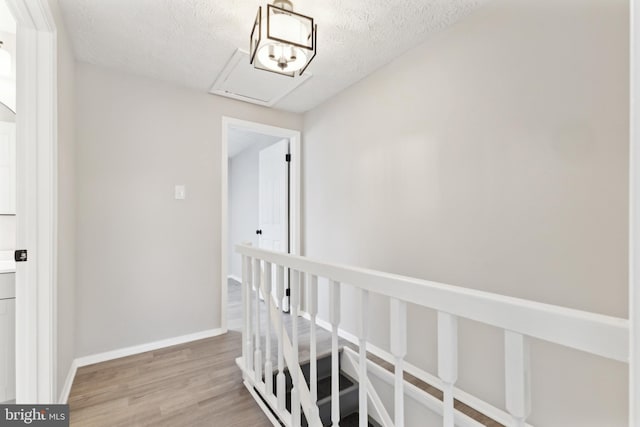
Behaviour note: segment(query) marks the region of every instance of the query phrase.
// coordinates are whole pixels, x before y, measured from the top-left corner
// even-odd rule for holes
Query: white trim
[[[510,414],[458,388],[454,387],[454,398],[481,413],[504,425],[510,425],[512,418]],[[404,371],[424,382],[436,388],[442,390],[442,381],[437,377],[404,360],[403,365]],[[367,343],[367,351],[394,366],[395,359],[390,353],[368,342]],[[359,345],[359,339],[354,335],[338,327],[338,335],[343,339],[357,346]],[[316,324],[329,332],[333,329],[330,323],[316,316]],[[310,321],[310,315],[302,310],[300,313],[302,317]]]
[[[629,406],[629,417],[630,425],[634,426],[640,424],[640,165],[640,85],[637,74],[640,70],[640,7],[636,1],[630,1],[630,8],[630,132],[629,177],[629,303],[630,329]]]
[[[282,425],[274,415],[273,413],[256,391],[254,387],[248,380],[247,375],[244,371],[244,362],[241,356],[235,360],[236,364],[240,369],[243,373],[243,383],[256,402],[265,414],[274,427],[281,427]]]
[[[240,283],[242,283],[242,279],[238,276],[231,274],[230,274],[226,276],[228,277],[226,278],[231,279]]]
[[[330,279],[335,282],[346,283],[356,288],[377,294],[503,329],[607,358],[628,363],[629,355],[629,320],[621,318],[554,305],[411,277],[317,260],[307,257],[282,253],[240,244],[236,246],[236,251],[243,255],[302,272]]]
[[[249,61],[249,53],[243,49],[237,48],[232,55],[222,70],[209,90],[209,93],[258,105],[268,107],[272,106],[299,87],[308,79],[313,76],[310,72],[306,72],[302,75],[291,78],[283,76],[288,85],[279,93],[272,98],[267,100],[263,100],[235,93],[228,90],[227,82],[229,78],[235,71],[238,65],[245,66]]]
[[[170,338],[133,346],[91,355],[76,358],[73,363],[78,367],[86,366],[111,360],[134,355],[163,348],[169,347],[207,338],[218,336],[224,333],[222,329],[218,328]]]
[[[60,394],[58,401],[59,404],[64,404],[68,403],[68,401],[72,385],[76,375],[78,367],[77,360],[74,359],[72,362],[65,380],[65,382]]]
[[[301,255],[301,136],[300,131],[272,126],[270,125],[223,116],[222,121],[221,168],[221,308],[221,329],[227,332],[227,308],[228,286],[227,282],[228,272],[228,236],[229,230],[228,221],[228,127],[238,128],[249,131],[289,139],[291,156],[289,197],[290,203],[289,217],[290,237],[290,254]]]
[[[191,334],[175,337],[153,342],[97,354],[76,358],[72,362],[59,398],[57,403],[67,404],[73,382],[75,378],[78,368],[115,359],[138,354],[159,349],[203,339],[219,336],[223,333],[221,329],[212,329]]]
[[[259,396],[256,392],[254,387],[245,380],[243,383],[258,405],[272,424],[275,427],[281,427],[280,423],[275,417],[271,411],[264,402]]]
[[[17,82],[17,199],[17,246],[29,250],[29,261],[16,265],[16,403],[48,403],[56,401],[56,301],[57,175],[57,53],[55,24],[47,0],[9,0],[8,4],[17,22],[17,75],[21,77]]]

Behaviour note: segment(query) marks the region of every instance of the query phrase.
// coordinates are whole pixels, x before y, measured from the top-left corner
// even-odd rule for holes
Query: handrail
[[[319,261],[308,258],[238,244],[236,251],[243,255],[256,258],[292,269],[327,278],[375,293],[475,321],[622,362],[628,362],[629,346],[629,321],[625,319],[558,306],[456,286],[367,269]]]
[[[303,257],[238,244],[235,250],[243,256],[243,305],[245,309],[243,336],[246,340],[243,352],[245,378],[252,382],[272,408],[276,408],[279,419],[287,427],[301,427],[301,408],[312,426],[321,425],[317,397],[317,369],[312,361],[308,387],[299,367],[298,305],[302,284],[308,297],[311,340],[311,359],[316,358],[315,331],[318,277],[326,279],[329,292],[329,315],[331,327],[331,424],[337,427],[341,417],[341,398],[338,379],[340,375],[338,336],[340,324],[341,287],[345,283],[358,289],[360,313],[357,335],[359,347],[358,390],[359,427],[368,426],[369,398],[375,393],[367,369],[368,301],[370,293],[389,297],[390,352],[393,357],[393,422],[378,413],[378,421],[389,427],[404,427],[406,423],[404,366],[407,349],[407,307],[409,303],[437,311],[438,374],[442,390],[442,418],[444,427],[453,427],[459,417],[454,404],[454,389],[458,376],[458,318],[464,318],[503,329],[505,372],[505,406],[511,418],[510,425],[525,426],[531,411],[530,337],[623,362],[629,362],[629,321],[625,319],[430,281],[366,269],[319,261]],[[271,394],[271,379],[262,381],[262,366],[260,304],[260,291],[267,297],[266,347],[270,349],[270,330],[276,328],[279,348],[277,397]],[[282,301],[285,269],[291,278],[291,342],[282,327],[283,314],[271,296],[272,269],[275,265],[278,301]],[[284,406],[283,349],[292,377],[291,413]],[[266,375],[271,375],[271,360],[269,356],[265,362]],[[255,305],[255,326],[251,313]],[[255,351],[252,367],[251,351],[254,347]],[[328,412],[323,412],[323,419],[327,420]],[[272,318],[280,319],[275,325]]]

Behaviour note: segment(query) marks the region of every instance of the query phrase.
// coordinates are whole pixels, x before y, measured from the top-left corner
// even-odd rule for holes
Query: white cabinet
[[[0,299],[0,318],[0,403],[15,399],[15,273],[0,274]]]
[[[15,127],[15,123],[3,122],[0,121],[0,214],[16,214],[16,150]]]

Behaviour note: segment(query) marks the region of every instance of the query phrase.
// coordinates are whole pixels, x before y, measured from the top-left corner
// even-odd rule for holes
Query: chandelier
[[[293,12],[293,3],[288,0],[276,0],[271,4],[267,4],[266,15],[266,23],[263,22],[262,7],[259,8],[250,36],[250,62],[255,68],[274,72],[292,77],[302,75],[315,56],[317,41],[317,27],[314,23],[313,18]]]

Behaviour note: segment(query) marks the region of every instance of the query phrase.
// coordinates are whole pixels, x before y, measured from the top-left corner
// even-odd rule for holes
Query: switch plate
[[[184,185],[176,185],[175,188],[174,196],[176,200],[184,200],[186,197],[186,189]]]

